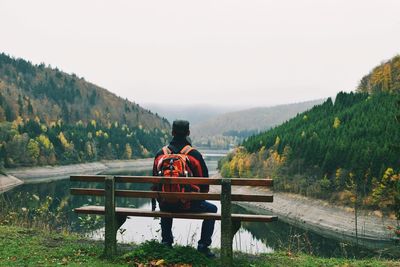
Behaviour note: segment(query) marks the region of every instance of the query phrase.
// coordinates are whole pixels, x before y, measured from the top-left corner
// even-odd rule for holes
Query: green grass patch
[[[152,240],[143,243],[134,250],[124,255],[123,258],[128,261],[136,263],[145,263],[161,261],[168,265],[181,264],[186,264],[196,266],[214,266],[217,264],[216,260],[210,260],[193,248],[188,246],[175,246],[171,248],[159,243],[158,241]]]
[[[219,266],[219,258],[211,260],[206,258],[192,247],[178,246],[171,248],[162,245],[155,241],[148,241],[138,245],[119,245],[119,253],[113,260],[108,260],[101,257],[103,249],[103,242],[87,240],[78,235],[67,233],[57,233],[33,229],[9,226],[0,226],[0,266],[56,266],[60,265],[75,266]],[[276,252],[271,254],[253,255],[242,253],[235,253],[234,260],[235,266],[263,267],[268,266],[400,266],[400,261],[384,260],[373,258],[360,260],[340,258],[322,258],[304,254],[292,254],[285,252]]]

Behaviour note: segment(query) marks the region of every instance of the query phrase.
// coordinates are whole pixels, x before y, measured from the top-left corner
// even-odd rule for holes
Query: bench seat
[[[116,215],[130,216],[149,217],[164,217],[171,218],[194,219],[208,219],[221,220],[221,214],[217,213],[193,213],[179,212],[175,213],[159,211],[152,211],[144,209],[131,208],[121,207],[116,207],[115,210]],[[277,221],[277,216],[264,215],[242,214],[232,214],[232,220],[238,221],[259,222],[270,222]],[[92,214],[103,215],[105,214],[105,210],[104,206],[84,206],[79,208],[75,208],[75,212],[79,214]]]

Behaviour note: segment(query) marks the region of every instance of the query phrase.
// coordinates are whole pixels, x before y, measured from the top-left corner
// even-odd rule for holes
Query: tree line
[[[92,119],[88,124],[79,121],[74,124],[67,124],[60,120],[48,124],[42,121],[37,117],[34,119],[24,119],[19,116],[12,122],[0,122],[0,165],[7,168],[23,166],[28,166],[64,164],[95,161],[106,159],[108,160],[117,159],[129,159],[143,157],[148,157],[155,153],[161,146],[165,144],[170,137],[169,133],[165,130],[156,129],[152,130],[145,129],[141,127],[129,127],[125,124],[121,124],[118,122],[103,124]]]

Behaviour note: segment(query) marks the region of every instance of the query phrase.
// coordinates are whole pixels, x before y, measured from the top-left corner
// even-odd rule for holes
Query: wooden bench
[[[258,222],[270,222],[278,220],[276,216],[244,214],[231,214],[231,205],[232,201],[260,202],[273,202],[273,196],[269,194],[268,195],[246,194],[231,194],[231,186],[264,186],[271,187],[274,182],[270,179],[253,179],[241,178],[241,179],[184,177],[180,178],[145,176],[114,176],[98,175],[90,176],[87,175],[83,176],[70,176],[71,181],[104,183],[104,189],[82,188],[70,188],[72,195],[105,196],[105,206],[86,206],[75,208],[75,212],[82,214],[94,214],[105,215],[105,244],[104,255],[107,257],[113,257],[116,253],[116,235],[119,228],[125,220],[126,216],[153,217],[165,217],[191,219],[210,219],[221,220],[221,256],[222,266],[232,266],[232,241],[235,234],[239,229],[241,225],[241,221]],[[156,211],[124,207],[116,207],[115,200],[116,197],[133,198],[155,198],[174,199],[197,200],[216,200],[221,201],[221,213],[202,213],[182,212],[176,213]],[[118,183],[181,184],[194,184],[221,185],[221,193],[179,193],[152,191],[126,190],[116,190],[115,183]]]

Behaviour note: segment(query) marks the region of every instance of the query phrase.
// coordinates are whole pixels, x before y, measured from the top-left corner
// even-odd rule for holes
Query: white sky
[[[382,61],[400,53],[400,0],[372,0],[305,0],[241,1],[229,0],[173,1],[169,0],[151,1],[77,1],[34,1],[0,0],[0,51],[38,63],[44,62],[67,72],[72,72],[119,95],[141,104],[150,102],[159,103],[202,103],[232,105],[262,106],[321,98],[334,95],[341,90],[349,91],[354,89],[361,77]]]

